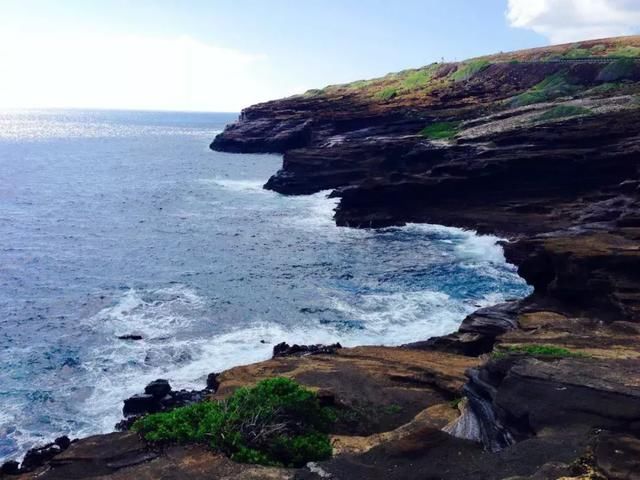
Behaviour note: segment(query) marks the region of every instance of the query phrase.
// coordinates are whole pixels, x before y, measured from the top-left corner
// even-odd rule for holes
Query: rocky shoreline
[[[399,347],[278,347],[271,360],[220,372],[204,396],[221,399],[240,386],[274,376],[287,376],[317,391],[351,415],[333,434],[334,458],[296,470],[240,465],[197,446],[172,446],[157,452],[128,431],[78,440],[36,470],[12,478],[101,478],[384,479],[640,479],[640,60],[611,59],[548,61],[548,56],[570,52],[574,44],[452,64],[439,64],[363,83],[336,86],[250,107],[212,143],[213,149],[231,152],[283,153],[283,167],[264,187],[285,194],[307,194],[329,189],[340,199],[335,218],[340,226],[372,228],[418,222],[464,227],[505,237],[504,253],[535,291],[528,298],[478,310],[464,320],[457,332]],[[640,47],[640,37],[581,42],[580,49],[623,45]],[[417,88],[407,78],[428,78]],[[158,402],[152,391],[140,401]]]

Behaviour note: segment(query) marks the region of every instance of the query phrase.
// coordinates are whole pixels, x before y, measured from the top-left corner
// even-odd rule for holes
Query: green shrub
[[[139,432],[146,441],[155,442],[202,443],[226,454],[236,461],[269,465],[298,467],[310,461],[324,460],[330,457],[332,449],[327,432],[335,420],[335,414],[329,409],[320,406],[316,394],[285,378],[274,378],[261,381],[255,387],[237,389],[228,399],[218,402],[204,402],[176,409],[172,411],[148,415],[137,421],[133,426],[133,430]]]
[[[630,58],[622,58],[607,64],[599,73],[597,79],[599,81],[610,82],[632,77],[633,73],[634,73],[636,61]]]
[[[491,63],[487,60],[475,60],[471,61],[465,62],[459,66],[457,70],[451,75],[451,79],[456,82],[469,80],[471,78],[476,74],[488,67]]]
[[[392,99],[397,96],[398,92],[396,88],[392,87],[386,87],[381,91],[376,94],[376,97],[382,100],[388,100]]]
[[[513,354],[528,355],[539,357],[580,357],[584,356],[583,354],[569,350],[564,348],[551,345],[531,344],[526,345],[522,345],[508,346],[498,345],[497,349],[491,354],[495,358],[502,358]]]
[[[569,83],[563,73],[557,73],[549,76],[526,91],[512,98],[510,102],[513,106],[523,106],[548,101],[559,97],[574,94],[578,89],[578,87]]]
[[[558,105],[547,111],[542,114],[535,119],[540,120],[550,120],[577,116],[581,116],[588,115],[592,113],[588,108],[578,106],[568,105]]]
[[[455,136],[458,131],[459,122],[437,122],[429,125],[423,129],[419,132],[423,137],[434,140],[441,139],[449,139]]]

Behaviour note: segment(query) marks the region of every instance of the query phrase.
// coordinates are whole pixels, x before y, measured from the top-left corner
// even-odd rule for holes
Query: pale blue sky
[[[382,75],[388,72],[422,65],[442,59],[457,60],[484,54],[545,45],[551,41],[574,40],[600,34],[620,34],[637,32],[639,7],[623,0],[312,0],[0,0],[0,54],[5,61],[0,74],[0,107],[80,107],[209,110],[236,110],[251,103],[330,84]]]

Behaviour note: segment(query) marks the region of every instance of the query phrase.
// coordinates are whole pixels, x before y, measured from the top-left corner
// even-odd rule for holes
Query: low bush
[[[310,461],[324,460],[331,456],[332,449],[327,431],[335,420],[335,415],[330,409],[320,406],[316,394],[285,378],[275,378],[262,381],[253,387],[237,389],[227,400],[216,402],[204,402],[176,409],[172,411],[148,415],[137,421],[133,426],[133,430],[141,434],[148,442],[201,443],[226,454],[236,461],[276,466],[299,467]]]
[[[426,138],[434,140],[443,139],[449,139],[455,136],[458,131],[458,122],[437,122],[429,125],[420,131],[420,135]]]

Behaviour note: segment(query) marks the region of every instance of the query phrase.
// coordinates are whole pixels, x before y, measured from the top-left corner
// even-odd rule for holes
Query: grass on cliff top
[[[402,88],[409,91],[428,86],[434,77],[440,66],[440,64],[434,63],[420,69],[400,72],[399,76],[402,83]]]
[[[551,345],[535,344],[529,344],[527,345],[515,345],[511,346],[499,345],[497,347],[492,353],[492,358],[503,358],[513,354],[528,355],[539,357],[582,357],[585,355],[564,348]]]
[[[332,409],[321,407],[315,393],[286,378],[272,378],[260,382],[253,387],[237,389],[227,400],[212,402],[207,401],[166,412],[148,415],[137,421],[132,428],[149,442],[194,443],[204,444],[227,455],[234,461],[275,466],[299,467],[310,461],[325,460],[331,456],[332,448],[327,431],[336,419]]]
[[[615,57],[640,57],[640,47],[631,46],[621,46],[610,52],[608,56]]]
[[[389,100],[395,98],[398,94],[398,89],[394,87],[387,87],[382,90],[376,94],[376,98],[377,98],[384,101]]]
[[[418,133],[424,137],[433,140],[437,140],[450,139],[454,137],[458,132],[459,122],[437,122],[431,124],[427,126]]]
[[[571,105],[558,105],[545,112],[537,117],[536,120],[543,121],[553,120],[557,119],[574,117],[579,116],[584,116],[589,115],[592,113],[590,109],[584,107]]]
[[[486,68],[490,65],[490,61],[483,59],[479,59],[462,63],[455,72],[451,73],[451,79],[455,82],[465,81],[469,79]]]
[[[514,97],[510,100],[511,105],[515,107],[523,106],[548,101],[560,97],[574,94],[579,88],[579,87],[568,82],[565,74],[561,73],[557,73],[549,76],[526,91]]]

